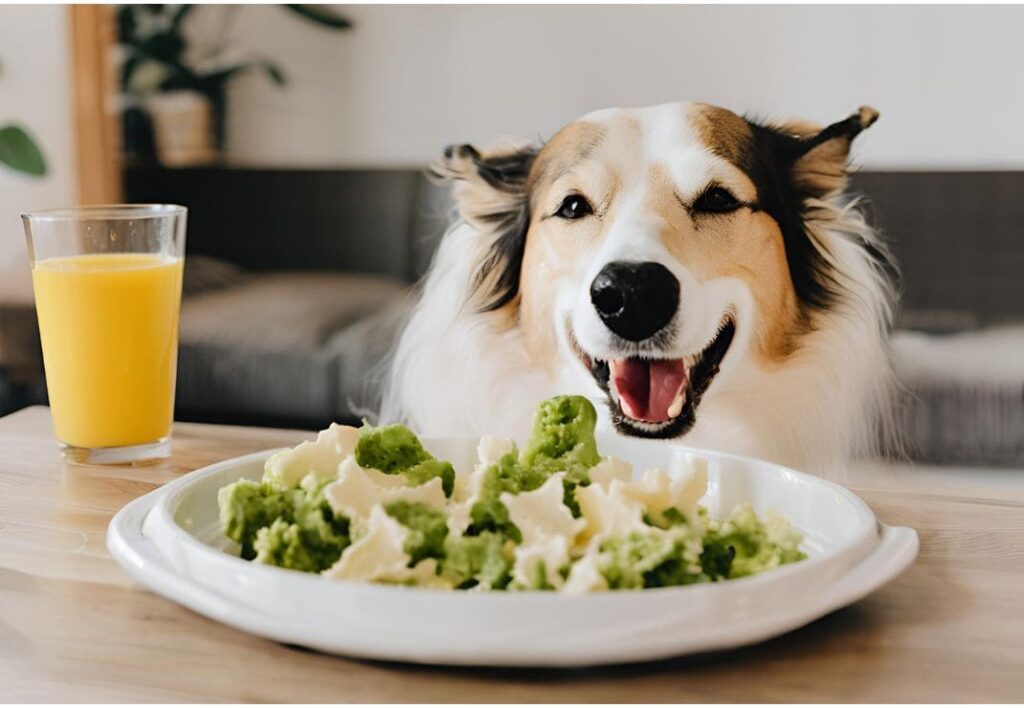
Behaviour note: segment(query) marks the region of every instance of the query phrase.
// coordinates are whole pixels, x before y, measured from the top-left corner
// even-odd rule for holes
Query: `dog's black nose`
[[[656,333],[669,323],[678,309],[680,288],[678,281],[666,267],[657,262],[633,262],[619,261],[607,264],[596,276],[590,287],[591,300],[598,314],[608,328],[624,339],[635,342],[644,340]]]

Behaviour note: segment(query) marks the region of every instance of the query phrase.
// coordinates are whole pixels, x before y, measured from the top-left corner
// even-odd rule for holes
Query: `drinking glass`
[[[38,211],[22,215],[28,246],[50,406],[56,437],[67,461],[90,464],[137,463],[170,455],[186,218],[186,208],[174,205],[116,205]]]

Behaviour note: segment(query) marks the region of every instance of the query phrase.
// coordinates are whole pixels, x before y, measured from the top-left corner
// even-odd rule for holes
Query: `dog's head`
[[[777,366],[799,348],[799,337],[814,326],[814,315],[841,297],[828,250],[816,242],[808,225],[817,204],[845,187],[851,140],[878,117],[869,107],[823,130],[805,123],[761,125],[720,108],[698,104],[672,104],[637,110],[614,109],[590,114],[560,130],[545,146],[481,152],[468,145],[450,147],[435,171],[457,182],[456,196],[463,218],[492,240],[476,281],[477,308],[502,313],[523,330],[534,356],[556,359],[561,351],[607,393],[613,421],[622,432],[645,437],[673,437],[693,427],[702,397],[745,357],[765,369]]]

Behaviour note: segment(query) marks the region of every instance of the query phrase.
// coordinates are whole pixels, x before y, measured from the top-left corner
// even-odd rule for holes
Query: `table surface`
[[[746,649],[641,665],[574,670],[503,670],[431,668],[339,658],[260,639],[213,622],[141,588],[110,558],[105,546],[105,530],[111,516],[125,503],[180,475],[213,462],[262,449],[296,444],[307,432],[179,423],[175,428],[173,457],[157,464],[135,467],[81,467],[64,465],[54,445],[48,410],[37,406],[0,419],[0,684],[4,700],[99,701],[260,701],[573,702],[746,701],[1022,701],[1024,689],[1024,486],[986,477],[977,480],[908,468],[897,474],[877,465],[852,472],[848,482],[887,524],[911,525],[921,533],[921,556],[906,573],[870,597],[783,637]]]

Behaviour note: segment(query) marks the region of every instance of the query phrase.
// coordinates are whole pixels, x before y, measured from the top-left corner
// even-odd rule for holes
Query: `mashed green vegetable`
[[[565,516],[562,522],[586,526],[575,492],[591,484],[589,470],[602,461],[595,439],[596,411],[587,398],[561,395],[540,404],[529,439],[520,453],[514,446],[493,463],[476,469],[471,499],[455,498],[456,476],[451,463],[434,458],[410,430],[400,425],[331,430],[345,433],[324,438],[324,443],[305,455],[276,455],[262,481],[241,480],[220,490],[218,497],[224,534],[239,545],[242,558],[290,569],[320,573],[338,564],[344,551],[366,535],[365,519],[351,520],[333,510],[326,489],[335,479],[324,479],[323,469],[306,469],[313,458],[321,468],[335,457],[353,456],[360,469],[404,477],[404,484],[380,487],[381,504],[394,529],[392,557],[408,557],[408,570],[381,581],[417,584],[429,574],[432,585],[462,589],[556,588],[571,580],[573,565],[585,551],[602,587],[613,589],[637,589],[711,582],[746,576],[802,559],[801,535],[781,518],[760,519],[749,505],[740,505],[723,521],[708,520],[705,509],[690,520],[677,508],[648,507],[629,533],[621,536],[603,535],[572,556],[546,556],[546,547],[519,569],[516,558],[525,541],[502,500],[502,494],[518,495],[539,490],[553,474],[564,473],[562,503],[542,489],[540,493]],[[447,509],[434,486],[435,497],[424,497],[421,485],[440,477]],[[461,504],[465,510],[462,525],[451,526],[450,512]],[[403,499],[401,491],[414,488],[419,496]],[[298,485],[284,485],[285,479],[302,479]],[[554,558],[547,567],[539,558]]]
[[[680,542],[668,533],[652,531],[648,533],[634,532],[625,538],[611,539],[601,545],[600,569],[611,589],[633,589],[688,584],[699,581],[700,566],[693,567],[693,559],[688,557]]]
[[[409,529],[405,544],[405,550],[410,556],[413,565],[426,558],[442,559],[445,554],[445,542],[448,532],[446,514],[421,503],[402,501],[396,501],[384,507],[387,513]]]
[[[475,536],[450,537],[445,544],[445,557],[442,563],[442,573],[450,577],[455,587],[465,589],[477,586],[490,589],[504,589],[509,584],[511,564],[511,552],[507,550],[508,542],[501,534],[486,531]]]
[[[733,558],[726,577],[734,578],[752,575],[785,564],[796,562],[807,557],[798,549],[802,538],[788,523],[777,517],[762,522],[749,504],[741,504],[735,508],[724,522],[710,521],[705,544],[715,547],[731,549]]]
[[[542,471],[521,464],[517,451],[513,448],[511,452],[504,455],[497,464],[492,465],[484,471],[482,480],[479,500],[474,504],[471,510],[472,525],[468,532],[474,535],[486,531],[496,532],[516,540],[521,540],[520,533],[510,521],[507,509],[500,501],[500,495],[505,492],[515,494],[538,489],[549,476]]]
[[[521,455],[521,465],[547,477],[558,472],[565,472],[568,478],[578,483],[588,483],[587,471],[601,460],[597,447],[595,436],[597,413],[592,403],[586,398],[579,396],[559,396],[544,401],[538,409],[533,425],[531,437]]]
[[[218,495],[221,523],[226,535],[241,546],[241,557],[283,567],[316,572],[335,563],[349,542],[349,520],[334,514],[324,495],[324,489],[328,483],[319,481],[311,474],[295,488],[281,488],[272,483],[241,480],[220,490]]]
[[[437,460],[425,450],[420,440],[407,428],[400,424],[381,427],[363,426],[355,450],[355,460],[361,467],[376,469],[387,474],[402,474],[413,486],[425,483],[436,476],[441,478],[445,494],[451,496],[455,475],[452,465],[448,462]]]
[[[595,436],[597,413],[590,401],[581,396],[559,396],[545,401],[539,406],[533,425],[531,437],[521,454],[514,449],[485,471],[480,498],[473,507],[471,534],[487,530],[499,532],[518,542],[520,538],[519,530],[509,521],[507,509],[499,500],[502,493],[516,494],[536,490],[553,474],[564,471],[564,502],[576,517],[581,513],[572,493],[576,486],[589,484],[588,470],[600,461]]]

